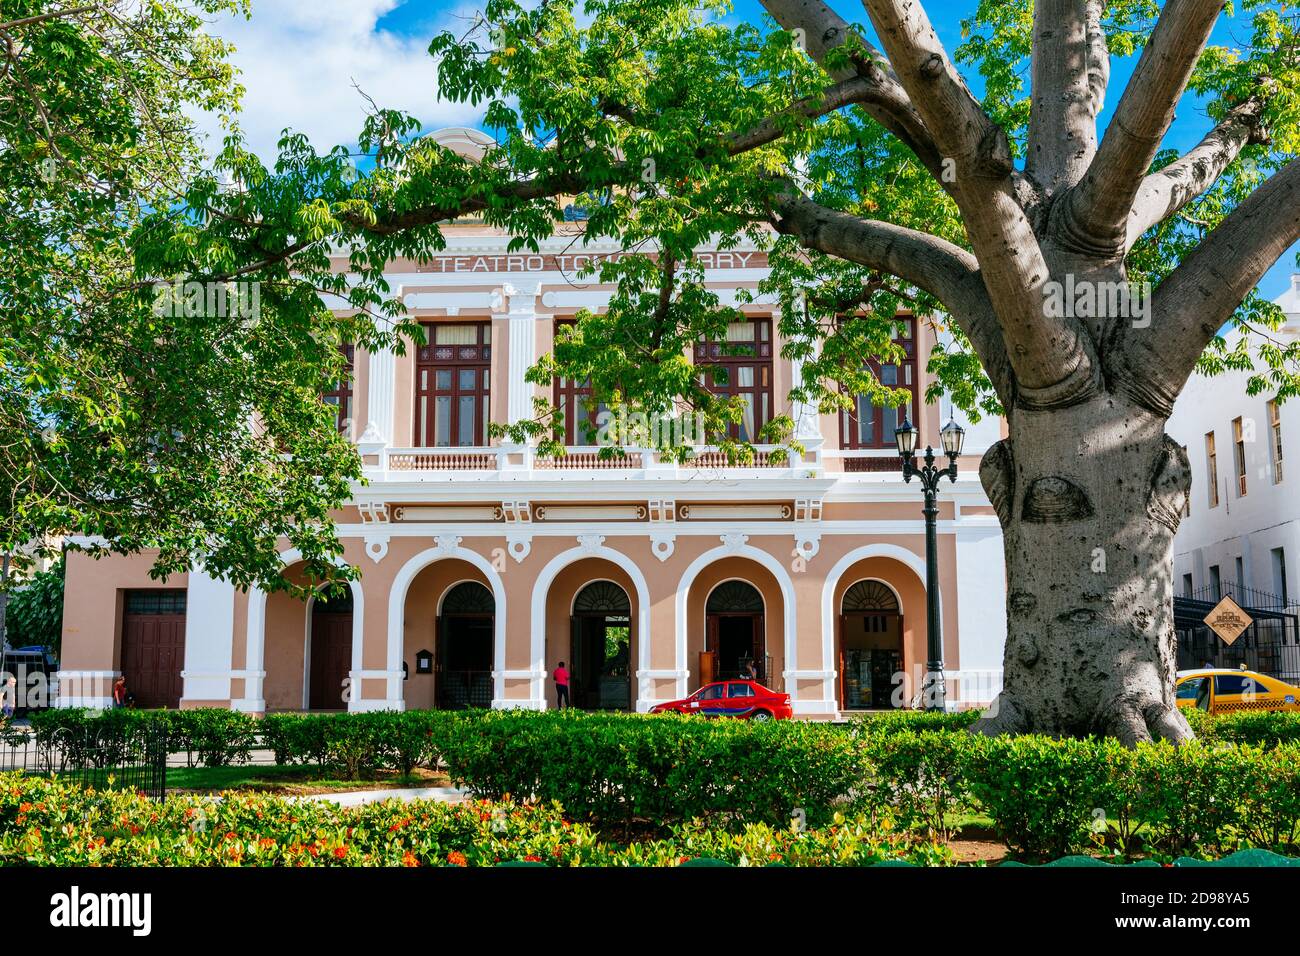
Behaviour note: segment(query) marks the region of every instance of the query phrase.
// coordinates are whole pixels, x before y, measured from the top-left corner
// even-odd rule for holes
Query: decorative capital
[[[453,535],[440,535],[435,538],[435,545],[441,556],[451,556],[457,551],[463,539],[461,536]]]

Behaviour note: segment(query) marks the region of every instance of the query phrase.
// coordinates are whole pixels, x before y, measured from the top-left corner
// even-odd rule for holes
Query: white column
[[[515,424],[532,416],[533,386],[525,380],[526,371],[536,362],[536,300],[538,285],[534,283],[527,286],[516,287],[508,284],[502,288],[503,305],[507,306],[509,313],[493,317],[508,319],[508,382],[507,405],[508,423]]]
[[[957,608],[957,627],[962,693],[965,702],[987,702],[1000,690],[1006,632],[1006,582],[1002,533],[996,519],[960,518],[956,532]]]
[[[232,657],[235,589],[232,583],[212,577],[196,566],[188,575],[184,664],[181,673],[183,684],[181,703],[207,701],[229,701],[231,693],[231,675],[230,668]]]
[[[358,445],[375,446],[392,445],[394,425],[396,357],[392,349],[384,348],[370,353],[368,371],[367,397],[368,401],[368,417],[363,434],[358,441]]]

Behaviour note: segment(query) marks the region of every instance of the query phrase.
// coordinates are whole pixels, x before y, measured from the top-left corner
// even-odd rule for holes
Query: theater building
[[[734,466],[704,446],[685,466],[633,448],[623,459],[603,460],[571,420],[568,455],[547,459],[530,446],[488,440],[487,424],[530,417],[537,389],[524,372],[551,347],[557,329],[580,309],[599,311],[612,290],[576,275],[589,257],[620,253],[558,235],[535,253],[509,253],[509,237],[472,221],[446,226],[447,248],[430,260],[391,262],[386,279],[425,329],[427,343],[406,353],[354,351],[350,380],[329,396],[363,460],[367,480],[336,517],[346,562],[361,570],[347,600],[299,600],[283,593],[241,590],[198,570],[157,583],[148,576],[151,554],[94,560],[73,551],[68,558],[60,700],[63,706],[104,706],[120,672],[141,706],[226,706],[245,711],[555,706],[554,668],[566,661],[576,707],[641,711],[752,667],[764,683],[791,694],[796,714],[824,718],[857,709],[908,705],[919,691],[927,644],[923,517],[918,487],[903,483],[892,432],[902,411],[859,401],[854,412],[828,415],[788,402],[800,368],[781,354],[774,302],[738,303],[738,290],[754,290],[768,269],[764,254],[750,247],[703,251],[707,283],[746,316],[728,330],[728,340],[750,346],[742,358],[701,342],[695,358],[727,365],[726,382],[715,387],[743,397],[749,412],[738,430],[746,438],[776,414],[791,414],[804,452],[782,461],[761,444],[752,463]],[[999,524],[977,478],[978,459],[1001,432],[998,420],[965,423],[967,437],[956,483],[943,482],[939,523],[940,599],[949,702],[984,704],[1000,690],[1005,618],[1004,562]],[[883,381],[909,387],[921,445],[934,444],[949,407],[923,403],[934,331],[915,321],[902,341],[908,361],[879,369]],[[583,384],[557,380],[551,397],[582,415]],[[473,152],[481,133],[454,129],[439,134],[451,147]],[[293,551],[285,551],[284,575],[302,573]]]

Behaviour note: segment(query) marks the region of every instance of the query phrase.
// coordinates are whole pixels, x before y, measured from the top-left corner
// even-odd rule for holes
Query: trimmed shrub
[[[611,823],[665,825],[694,818],[784,824],[801,813],[810,823],[829,819],[834,802],[851,794],[867,769],[859,745],[837,728],[804,722],[705,721],[683,716],[592,715],[573,712],[495,712],[465,715],[436,729],[437,749],[454,781],[484,799],[504,799],[507,795],[558,802],[577,818]]]
[[[967,750],[963,770],[973,796],[992,819],[999,836],[1015,851],[1030,858],[1062,857],[1091,846],[1096,810],[1105,806],[1106,776],[1104,760],[1095,741],[1026,736],[1022,737],[973,738],[976,744]]]
[[[904,827],[919,827],[942,839],[949,838],[954,817],[972,812],[974,803],[965,772],[965,763],[977,741],[970,734],[928,730],[917,733],[895,732],[867,735],[863,742],[864,752],[870,764],[872,785],[863,800],[875,813],[892,813]]]

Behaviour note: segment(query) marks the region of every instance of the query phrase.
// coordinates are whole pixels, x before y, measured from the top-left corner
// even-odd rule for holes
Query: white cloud
[[[366,104],[357,86],[382,107],[398,109],[416,116],[428,129],[451,125],[476,125],[482,109],[437,98],[435,62],[426,49],[439,28],[427,27],[408,36],[375,29],[379,19],[402,4],[402,0],[253,0],[252,19],[223,18],[212,23],[210,32],[236,45],[231,60],[239,70],[246,91],[237,121],[252,149],[268,163],[276,156],[276,144],[285,126],[306,134],[319,152],[339,144],[354,145],[364,119]],[[220,146],[220,130],[213,117],[200,122],[212,149]],[[456,20],[443,21],[454,31]]]

